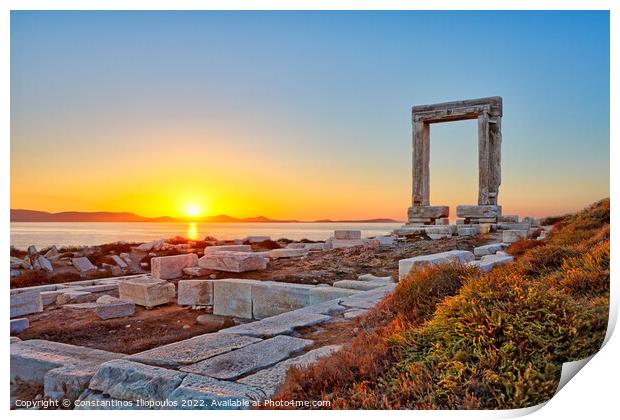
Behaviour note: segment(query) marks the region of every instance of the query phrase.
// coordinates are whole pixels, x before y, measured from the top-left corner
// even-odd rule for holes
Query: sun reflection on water
[[[198,230],[197,223],[193,222],[188,223],[187,235],[187,239],[194,240],[198,240]]]

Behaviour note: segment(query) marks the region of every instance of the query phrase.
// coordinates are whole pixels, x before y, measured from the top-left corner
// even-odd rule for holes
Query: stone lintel
[[[412,107],[412,117],[415,122],[423,121],[429,123],[453,121],[468,119],[476,119],[481,114],[486,113],[493,117],[502,117],[502,98],[498,96],[495,97],[491,97],[441,103],[416,106]]]

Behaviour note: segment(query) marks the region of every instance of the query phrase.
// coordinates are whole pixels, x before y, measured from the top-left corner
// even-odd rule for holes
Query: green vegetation
[[[538,404],[550,399],[557,388],[562,363],[587,357],[600,349],[607,328],[609,295],[609,200],[605,199],[573,216],[564,217],[556,223],[549,236],[543,240],[526,239],[511,246],[508,251],[517,257],[514,263],[498,267],[486,274],[466,267],[451,265],[432,267],[414,273],[400,282],[397,289],[358,323],[359,335],[340,351],[309,368],[289,370],[287,380],[275,399],[315,400],[324,399],[332,401],[332,409],[376,409],[397,408],[420,409],[500,409],[520,408]]]

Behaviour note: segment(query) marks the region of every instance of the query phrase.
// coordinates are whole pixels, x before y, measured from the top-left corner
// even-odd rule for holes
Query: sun
[[[201,207],[197,204],[195,204],[191,203],[186,206],[185,211],[186,215],[190,217],[195,217],[199,216],[202,212],[202,211]]]

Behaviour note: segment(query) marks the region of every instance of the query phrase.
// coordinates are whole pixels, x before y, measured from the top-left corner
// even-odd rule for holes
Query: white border
[[[1,172],[0,185],[1,214],[4,220],[0,229],[7,254],[10,241],[9,209],[10,143],[10,95],[10,63],[9,38],[11,9],[22,10],[205,10],[377,10],[556,10],[611,10],[611,115],[618,115],[620,98],[617,81],[618,68],[617,41],[620,37],[617,14],[619,8],[616,2],[609,0],[576,1],[528,0],[515,1],[511,0],[448,0],[422,1],[388,0],[383,1],[367,0],[266,0],[197,1],[193,0],[125,0],[62,0],[58,1],[42,0],[10,0],[2,2],[3,13],[0,18],[0,70],[3,83],[4,99],[0,104],[2,135],[0,161]],[[571,381],[542,409],[532,414],[530,418],[611,418],[611,413],[617,412],[618,399],[616,386],[619,372],[617,358],[620,353],[620,341],[613,335],[607,344],[578,375],[577,379]],[[524,413],[493,411],[438,411],[406,412],[390,412],[389,415],[404,418],[420,417],[425,418],[468,418],[473,419],[517,416]],[[618,164],[618,121],[612,118],[610,130],[610,161]],[[9,415],[17,417],[45,416],[50,418],[83,415],[78,412],[37,412],[11,411]],[[321,412],[321,416],[356,417],[375,417],[389,412],[344,412]],[[611,188],[612,208],[617,208],[619,168],[611,165]],[[288,418],[293,413],[263,411],[244,413],[238,417],[253,416],[275,418]],[[617,281],[612,276],[612,308],[610,319],[614,324],[617,317],[618,298]],[[134,418],[148,416],[177,416],[181,413],[129,411],[128,415]],[[5,303],[4,308],[8,313],[8,265],[3,265],[1,271],[5,280],[5,290],[1,298]],[[222,416],[230,417],[232,413],[222,412],[183,412],[184,416]],[[8,408],[9,387],[6,378],[2,383],[2,395]],[[316,412],[295,412],[294,416],[309,418],[316,416]],[[88,412],[89,418],[102,418],[109,415],[105,412]],[[618,240],[612,236],[612,255],[616,255]],[[4,348],[4,362],[8,364],[8,339]],[[617,273],[618,262],[612,259],[612,272]],[[8,334],[8,322],[2,324],[5,338]],[[617,225],[618,217],[612,212],[612,225]],[[111,415],[122,415],[119,411]]]

